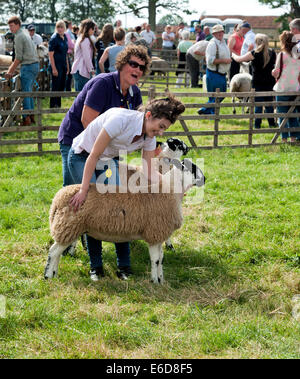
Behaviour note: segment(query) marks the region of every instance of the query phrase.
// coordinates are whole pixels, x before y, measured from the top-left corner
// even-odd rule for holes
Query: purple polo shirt
[[[130,87],[125,97],[121,92],[120,85],[120,76],[118,71],[110,73],[102,73],[87,82],[87,83],[77,97],[62,122],[58,134],[58,142],[67,145],[72,145],[72,140],[84,130],[81,120],[82,112],[84,105],[86,105],[102,114],[109,109],[113,107],[121,107],[131,109],[137,109],[142,103],[142,99],[140,91],[137,86]]]

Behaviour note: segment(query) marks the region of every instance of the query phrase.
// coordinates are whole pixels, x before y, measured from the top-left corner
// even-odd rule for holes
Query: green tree
[[[116,6],[112,1],[108,0],[66,0],[60,3],[64,4],[60,13],[60,17],[68,19],[75,23],[79,23],[83,20],[87,18],[91,18],[101,27],[107,22],[111,22],[116,12],[115,11]]]
[[[4,0],[6,1],[1,0],[0,2],[1,12],[2,13],[1,17],[5,22],[7,18],[8,18],[13,15],[16,15],[20,17],[21,21],[25,22],[27,18],[32,17],[35,11],[36,1],[30,0]]]
[[[158,24],[166,25],[170,24],[171,25],[177,25],[181,22],[184,22],[183,18],[181,16],[170,14],[163,16],[158,22]]]
[[[268,5],[273,9],[275,9],[285,7],[289,7],[289,11],[284,13],[284,14],[277,19],[285,24],[288,24],[288,19],[289,17],[293,19],[296,18],[300,18],[300,9],[299,0],[259,0],[260,3]]]
[[[189,8],[189,0],[141,0],[139,3],[135,0],[123,0],[124,9],[120,13],[126,14],[127,13],[132,13],[138,17],[143,17],[143,13],[144,11],[148,12],[148,21],[151,26],[152,30],[155,30],[156,24],[156,14],[162,9],[171,11],[175,16],[178,12],[178,10],[187,14],[192,14],[192,12]]]

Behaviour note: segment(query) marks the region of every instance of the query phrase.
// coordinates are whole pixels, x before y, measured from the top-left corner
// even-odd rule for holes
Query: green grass
[[[0,294],[7,298],[6,318],[0,318],[0,358],[300,358],[299,344],[300,324],[292,318],[291,298],[300,292],[300,171],[299,148],[287,146],[266,148],[195,152],[189,154],[193,159],[204,158],[207,181],[204,200],[201,204],[184,205],[184,226],[172,236],[176,252],[165,251],[164,271],[166,282],[162,287],[150,283],[150,262],[146,244],[140,240],[131,244],[132,267],[135,275],[126,283],[116,278],[116,258],[113,244],[104,243],[104,268],[107,275],[98,283],[91,283],[88,277],[89,259],[79,242],[76,257],[62,257],[58,277],[47,282],[43,278],[43,272],[52,240],[49,233],[48,214],[52,198],[62,184],[61,163],[59,156],[5,159],[0,160],[1,179],[0,198]]]

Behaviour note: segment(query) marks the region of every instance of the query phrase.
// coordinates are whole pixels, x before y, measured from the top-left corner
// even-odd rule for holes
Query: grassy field
[[[292,316],[291,298],[300,292],[300,170],[299,147],[282,146],[269,148],[194,152],[188,155],[194,159],[204,158],[207,181],[204,202],[196,205],[184,205],[185,225],[172,236],[176,252],[166,251],[164,269],[166,283],[162,286],[150,283],[150,263],[146,244],[140,240],[131,244],[133,276],[127,283],[116,278],[116,259],[112,243],[104,243],[104,268],[107,275],[98,283],[91,283],[88,277],[88,255],[78,243],[76,257],[62,257],[58,278],[47,282],[42,277],[51,241],[48,223],[48,213],[52,198],[62,184],[60,156],[0,159],[1,184],[0,194],[0,293],[6,300],[6,313],[0,320],[0,358],[299,358],[300,324]]]

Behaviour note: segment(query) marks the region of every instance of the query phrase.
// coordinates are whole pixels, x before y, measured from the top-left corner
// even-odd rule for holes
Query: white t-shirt
[[[254,45],[253,49],[257,48],[256,47],[255,38],[256,37],[254,32],[251,30],[250,30],[245,34],[244,39],[244,40],[241,51],[241,56],[246,55],[244,54],[248,53],[249,46],[252,44]]]
[[[197,42],[190,47],[187,51],[187,54],[189,54],[193,56],[196,60],[200,61],[205,58],[203,57],[205,56],[195,54],[196,51],[198,51],[202,53],[205,53],[208,45],[209,43],[209,41],[203,40],[198,42]]]
[[[127,153],[142,149],[146,151],[153,151],[156,147],[156,137],[151,138],[146,136],[145,140],[143,137],[132,143],[133,138],[137,135],[141,135],[144,121],[144,113],[138,111],[121,108],[111,108],[99,116],[90,123],[86,129],[73,140],[72,148],[77,155],[83,151],[90,153],[97,138],[101,130],[104,129],[112,139],[99,159],[107,159],[116,157],[120,155],[120,150],[129,152]]]
[[[32,38],[33,41],[36,46],[40,45],[41,43],[42,45],[43,40],[41,36],[40,35],[35,33]]]
[[[169,48],[173,47],[175,40],[170,40],[169,38],[173,38],[175,39],[175,34],[173,32],[167,33],[168,32],[163,32],[162,36],[163,40],[162,45],[163,47],[167,47]],[[167,38],[166,40],[163,38]]]
[[[146,30],[143,30],[140,35],[141,37],[145,39],[146,43],[147,42],[150,46],[156,38],[154,32],[150,30],[148,33]]]

